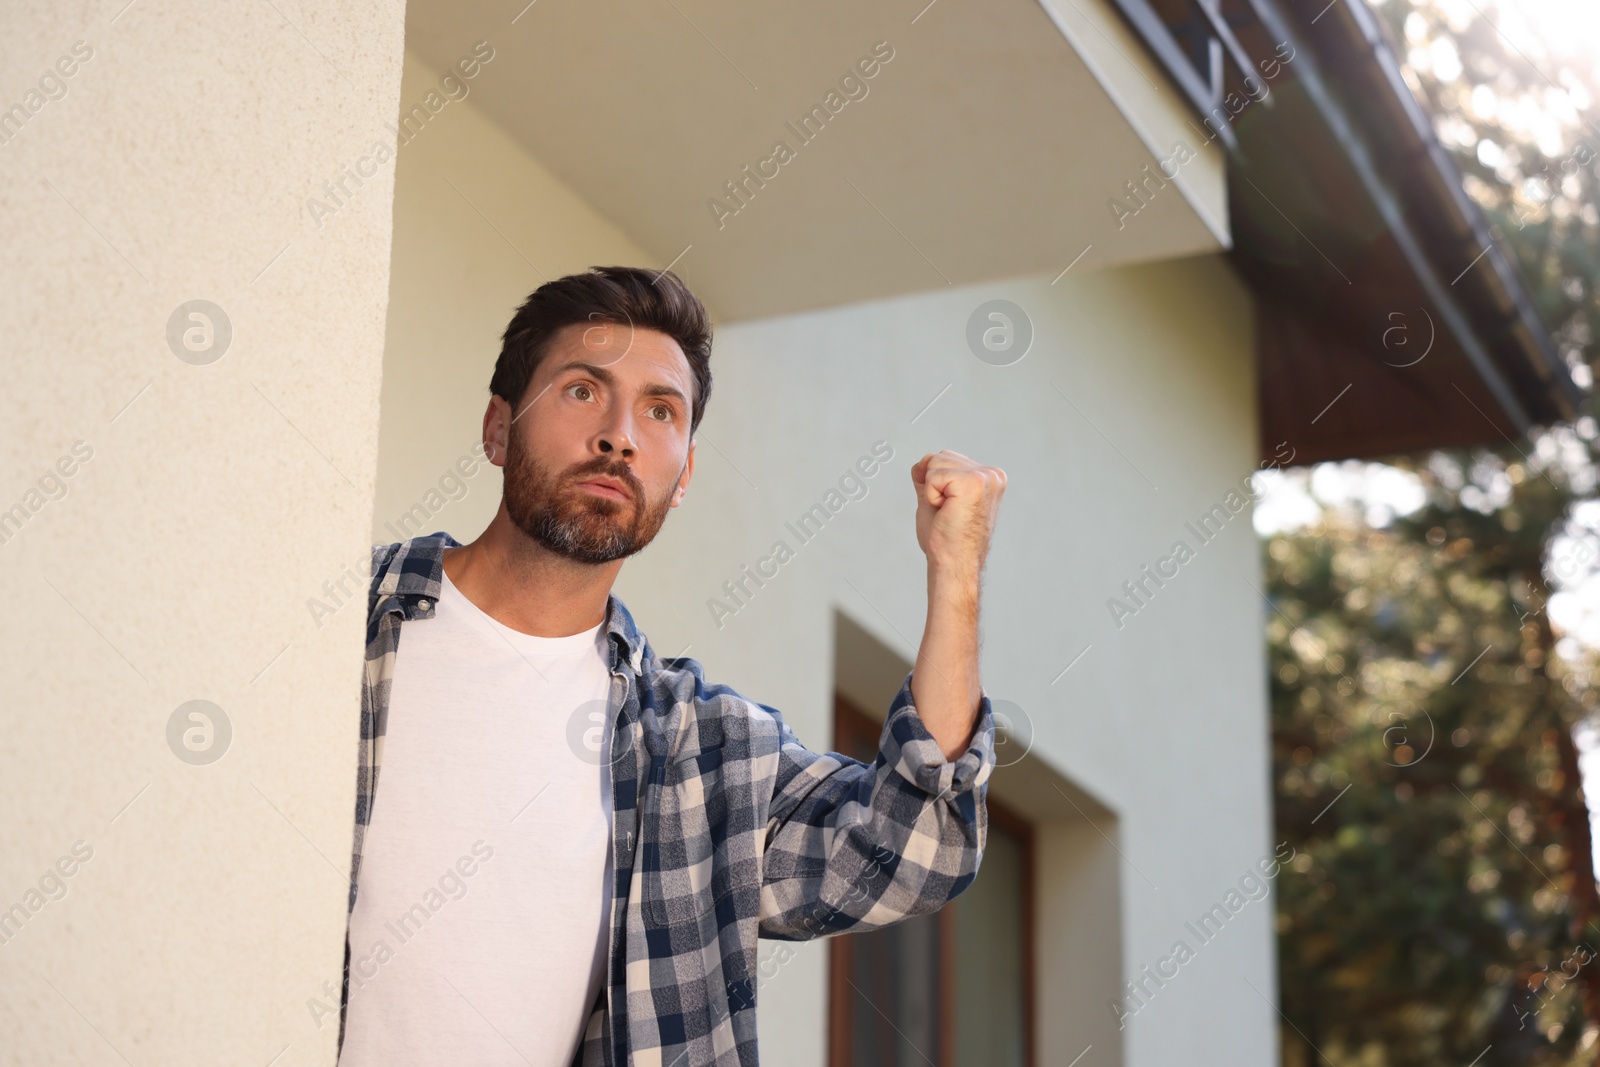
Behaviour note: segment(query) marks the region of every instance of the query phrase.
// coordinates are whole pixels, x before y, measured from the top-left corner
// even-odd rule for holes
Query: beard
[[[662,526],[670,507],[670,491],[653,507],[647,500],[645,491],[625,462],[602,457],[576,466],[561,477],[525,450],[514,428],[509,436],[504,478],[504,500],[510,520],[529,538],[560,556],[581,564],[602,565],[634,554],[648,545]],[[626,501],[593,495],[578,487],[578,481],[606,475],[623,483],[630,498]]]

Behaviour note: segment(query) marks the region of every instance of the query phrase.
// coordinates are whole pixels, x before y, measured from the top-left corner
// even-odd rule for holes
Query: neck
[[[563,637],[591,629],[604,621],[610,592],[624,559],[601,565],[580,564],[556,554],[532,540],[514,525],[502,503],[493,521],[474,542],[444,551],[443,564],[446,575],[469,600],[491,617],[514,630],[538,637]]]

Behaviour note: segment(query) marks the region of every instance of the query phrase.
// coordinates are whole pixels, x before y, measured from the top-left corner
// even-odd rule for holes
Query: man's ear
[[[483,439],[486,455],[490,462],[497,466],[503,467],[507,460],[509,444],[509,435],[512,431],[512,416],[510,405],[502,398],[496,395],[492,395],[485,413],[483,424]]]
[[[684,470],[674,491],[671,500],[671,507],[679,507],[686,492],[693,473],[695,450],[695,442],[691,439]]]

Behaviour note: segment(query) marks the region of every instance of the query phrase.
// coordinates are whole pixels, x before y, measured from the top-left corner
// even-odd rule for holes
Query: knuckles
[[[922,463],[925,467],[924,480],[937,473],[947,485],[961,485],[978,491],[980,495],[997,501],[1004,492],[1008,481],[1006,473],[1002,468],[980,464],[963,455],[946,450],[924,456]]]

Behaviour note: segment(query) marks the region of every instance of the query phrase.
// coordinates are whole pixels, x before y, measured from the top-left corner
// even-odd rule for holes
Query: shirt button
[[[418,601],[418,607],[423,610],[427,610],[431,603],[426,599],[422,599]]]

